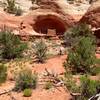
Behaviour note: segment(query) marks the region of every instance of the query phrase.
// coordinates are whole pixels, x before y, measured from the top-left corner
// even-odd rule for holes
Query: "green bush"
[[[98,92],[100,88],[100,80],[96,81],[98,80],[92,80],[88,77],[90,76],[85,75],[81,76],[80,79],[80,85],[76,85],[75,81],[73,80],[72,75],[67,73],[65,76],[65,78],[63,79],[65,87],[71,92],[69,93],[79,93],[80,95],[76,97],[76,99],[74,100],[87,100],[91,97],[97,93],[98,93]]]
[[[24,91],[23,92],[25,97],[30,97],[32,94],[32,90],[30,89],[24,89]]]
[[[76,85],[75,79],[74,81],[73,78],[71,74],[67,73],[66,72],[65,77],[63,80],[64,82],[64,86],[71,92],[75,93],[79,93],[80,92],[80,88]]]
[[[37,84],[37,75],[36,74],[32,74],[32,71],[28,69],[23,70],[21,71],[16,79],[15,91],[16,90],[20,91],[28,88],[30,88],[35,89]]]
[[[96,64],[100,65],[100,59],[96,59]]]
[[[27,44],[26,43],[22,43],[19,38],[19,37],[15,35],[10,31],[4,30],[5,31],[1,31],[0,34],[0,43],[2,46],[2,57],[6,59],[13,59],[19,57],[21,57],[23,52],[27,47]]]
[[[9,13],[13,14],[17,14],[15,15],[19,16],[23,13],[22,12],[21,8],[20,8],[15,5],[15,0],[6,0],[6,8],[4,10]]]
[[[91,75],[96,75],[100,74],[100,66],[96,67],[96,66],[92,68],[91,71]]]
[[[92,34],[94,33],[92,31],[87,24],[83,23],[82,23],[78,25],[76,25],[68,30],[68,31],[65,32],[64,37],[64,42],[66,46],[72,46],[76,45],[79,40],[82,36],[94,38],[92,39],[96,39],[95,38]]]
[[[85,37],[83,36],[76,45],[72,48],[71,49],[69,52],[67,60],[64,64],[65,69],[70,69],[72,72],[77,73],[75,72],[82,73],[90,73],[91,72],[91,68],[93,68],[94,67],[96,58],[95,57],[95,46],[96,48],[94,41],[91,37]]]
[[[41,63],[43,63],[45,61],[47,54],[46,56],[47,51],[47,47],[44,41],[42,39],[36,43],[34,47],[33,47],[35,52],[34,53],[36,57],[36,60]]]
[[[48,81],[48,83],[47,81],[44,87],[47,91],[48,90],[51,89],[53,85],[52,82]]]
[[[7,75],[7,67],[2,64],[0,64],[0,84],[6,81]]]
[[[82,76],[81,79],[81,87],[80,85],[81,89],[81,96],[79,100],[87,100],[91,97],[97,93],[97,88],[100,87],[100,81],[97,81],[89,79],[90,78],[86,75],[84,76]]]
[[[6,6],[8,7],[5,8],[8,13],[15,13],[16,9],[15,2],[15,0],[6,0]]]

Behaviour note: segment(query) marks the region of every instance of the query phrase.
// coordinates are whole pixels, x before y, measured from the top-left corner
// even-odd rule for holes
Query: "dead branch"
[[[6,94],[11,92],[12,90],[13,92],[13,88],[6,90],[2,90],[4,91],[0,92],[0,95]]]

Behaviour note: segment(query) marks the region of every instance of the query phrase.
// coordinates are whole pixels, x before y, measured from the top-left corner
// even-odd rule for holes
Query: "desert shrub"
[[[26,43],[22,43],[19,38],[19,37],[15,35],[10,31],[4,30],[5,31],[1,31],[0,34],[0,43],[2,46],[2,57],[6,59],[11,59],[19,57],[21,57],[23,52],[27,47],[27,44]]]
[[[95,64],[95,46],[96,48],[94,41],[91,37],[86,37],[82,36],[84,37],[80,38],[79,42],[72,48],[70,49],[67,60],[64,64],[64,66],[66,70],[69,69],[73,72],[76,73],[76,72],[80,73],[80,72],[84,73],[88,73],[91,72],[91,68],[93,68]]]
[[[51,89],[53,85],[52,82],[48,81],[48,83],[47,81],[44,87],[47,91],[48,90]]]
[[[75,100],[87,100],[91,97],[97,93],[98,93],[98,92],[100,89],[100,80],[96,81],[98,80],[92,80],[88,77],[90,76],[85,75],[81,76],[80,79],[80,85],[76,85],[75,81],[73,80],[72,75],[67,73],[63,80],[64,82],[64,84],[66,87],[70,92],[71,93],[79,93],[80,95],[75,97]]]
[[[6,6],[8,7],[5,8],[8,13],[15,13],[16,8],[15,4],[15,0],[6,0]]]
[[[78,25],[76,25],[68,30],[68,31],[65,32],[64,37],[64,42],[66,46],[72,46],[76,44],[82,36],[94,38],[92,39],[96,39],[95,38],[92,34],[94,33],[92,31],[87,24],[83,23],[82,23]]]
[[[79,93],[80,91],[80,87],[77,86],[75,81],[70,73],[66,73],[64,79],[63,78],[64,85],[69,91],[75,93]]]
[[[30,97],[32,94],[32,90],[30,89],[24,89],[23,93],[25,97]]]
[[[96,75],[100,74],[100,66],[96,66],[92,68],[91,71],[91,75]]]
[[[99,66],[100,64],[100,59],[96,59],[96,62]]]
[[[43,63],[45,60],[46,59],[47,47],[44,41],[42,39],[36,43],[33,47],[34,49],[34,53],[36,57],[36,60],[41,63]]]
[[[81,97],[77,99],[80,100],[87,100],[91,97],[97,93],[97,88],[99,87],[100,89],[100,81],[93,80],[89,79],[90,78],[86,75],[84,76],[82,76],[81,79],[81,87],[80,85],[81,89]]]
[[[7,75],[7,68],[4,64],[0,64],[0,84],[6,81]]]
[[[21,8],[17,7],[15,4],[15,0],[6,0],[6,4],[5,11],[12,14],[21,15],[22,13],[22,12]]]
[[[37,75],[36,74],[32,74],[32,71],[28,69],[25,69],[21,71],[17,77],[16,80],[15,90],[21,91],[22,90],[29,88],[35,89],[37,84]]]

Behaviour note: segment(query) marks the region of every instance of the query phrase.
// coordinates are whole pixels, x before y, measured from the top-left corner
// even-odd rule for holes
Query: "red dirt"
[[[64,89],[63,88],[59,88],[59,90],[56,89],[50,90],[38,89],[38,87],[35,91],[34,89],[31,97],[23,97],[23,93],[20,93],[12,92],[11,95],[12,96],[17,100],[69,100],[71,98],[69,93],[66,93]],[[12,100],[10,96],[6,94],[7,95],[4,95],[0,96],[0,100]]]
[[[37,73],[41,73],[45,71],[45,68],[49,70],[47,71],[58,73],[56,74],[60,74],[64,73],[63,61],[64,62],[66,58],[66,55],[62,55],[64,56],[60,56],[47,60],[46,63],[42,64],[34,64],[33,71],[36,71]]]
[[[54,88],[50,90],[46,90],[40,87],[37,87],[35,90],[34,89],[31,97],[23,97],[23,93],[21,92],[22,93],[13,92],[11,93],[11,97],[12,96],[17,100],[34,100],[32,99],[37,100],[70,100],[71,97],[70,94],[61,87],[57,88],[59,89]],[[48,71],[58,73],[56,74],[60,74],[64,73],[63,63],[65,60],[67,56],[65,55],[61,55],[63,56],[58,56],[54,58],[52,58],[46,61],[46,63],[42,64],[37,64],[35,63],[32,69],[34,71],[35,71],[40,74],[41,72],[42,74],[45,70],[46,67],[48,70]],[[14,85],[14,83],[10,81],[9,83],[7,80],[7,82],[3,84],[0,88],[0,92],[3,88],[4,91],[4,89],[8,89]],[[5,95],[1,95],[0,98],[0,100],[12,100],[10,96],[10,95],[6,94]],[[95,55],[99,58],[100,58],[100,55]],[[75,76],[78,81],[79,78],[76,76]],[[93,77],[93,79],[96,79],[96,77]]]
[[[17,100],[34,100],[32,99],[37,100],[69,100],[71,97],[69,93],[65,91],[66,90],[61,87],[57,88],[59,89],[54,88],[50,90],[46,90],[41,88],[42,87],[37,87],[35,90],[34,89],[31,97],[23,97],[23,93],[12,92],[11,95],[11,96],[12,96]],[[54,58],[52,58],[46,61],[46,63],[42,64],[34,64],[34,66],[32,70],[38,72],[39,74],[43,72],[43,70],[44,72],[46,67],[49,71],[54,71],[56,73],[60,74],[64,72],[64,68],[62,66],[63,62],[65,61],[66,57],[65,55],[61,56],[58,56]],[[2,87],[0,87],[0,91],[2,91],[3,88],[3,90],[5,89],[9,89],[12,85],[13,87],[14,83],[12,84],[10,84],[10,82],[12,83],[11,81],[9,82],[7,82],[2,85]],[[1,95],[0,98],[0,100],[12,100],[10,96],[10,95],[6,94],[5,95]]]
[[[61,56],[58,56],[54,58],[52,58],[48,60],[43,64],[37,64],[35,63],[32,70],[38,73],[41,73],[45,71],[45,68],[49,70],[47,71],[58,73],[56,74],[60,74],[64,73],[63,61],[64,62],[66,60],[67,56],[65,55]],[[100,54],[96,54],[96,56],[99,60],[100,58]]]
[[[96,56],[99,60],[100,58],[100,54],[96,54]]]

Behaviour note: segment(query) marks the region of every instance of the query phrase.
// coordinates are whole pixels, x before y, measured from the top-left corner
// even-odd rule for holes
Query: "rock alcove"
[[[37,33],[48,34],[53,34],[60,35],[64,34],[64,33],[66,30],[66,26],[63,20],[56,16],[50,15],[48,16],[38,16],[36,20],[34,25],[34,29]]]

